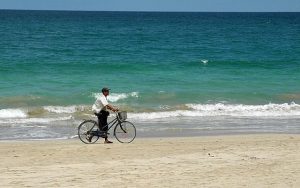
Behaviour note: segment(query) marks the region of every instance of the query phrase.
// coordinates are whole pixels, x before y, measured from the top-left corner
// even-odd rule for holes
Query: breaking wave
[[[60,106],[46,106],[43,108],[49,112],[58,113],[75,113],[78,107],[74,106],[66,106],[68,107]]]
[[[136,112],[128,111],[128,118],[139,119],[153,119],[175,117],[218,116],[226,116],[241,117],[245,116],[252,117],[274,117],[278,116],[282,117],[293,116],[300,116],[300,105],[295,103],[274,104],[256,105],[230,104],[216,103],[218,104],[186,104],[178,107],[166,108],[161,107],[157,109],[159,111],[147,111],[150,109],[144,109],[144,110],[140,108],[140,112]],[[27,119],[34,118],[51,117],[51,115],[57,114],[59,117],[69,115],[75,116],[79,114],[88,114],[93,115],[91,109],[91,105],[81,105],[77,106],[73,105],[71,106],[45,106],[39,109],[41,110],[33,109],[0,109],[0,119],[12,119],[16,118]],[[28,121],[35,121],[35,119],[32,119]],[[118,99],[120,99],[120,95],[118,95]],[[35,114],[36,110],[38,113]]]
[[[137,92],[132,92],[130,93],[113,93],[111,94],[107,97],[108,101],[113,102],[117,102],[117,101],[132,97],[138,98],[139,97],[139,93]],[[92,95],[96,98],[100,97],[103,94],[101,93],[95,93]]]
[[[300,116],[300,105],[295,103],[287,104],[289,103],[279,104],[253,105],[241,105],[243,104],[232,105],[219,103],[217,104],[188,104],[184,105],[189,109],[187,110],[178,110],[158,112],[151,112],[133,113],[129,113],[129,118],[138,119],[153,119],[175,117],[180,117],[213,116],[226,116],[241,117],[245,116],[250,117],[274,117],[281,116],[279,117],[292,116]]]
[[[1,118],[0,123],[7,124],[30,124],[34,123],[33,124],[37,123],[42,124],[48,124],[52,122],[59,121],[65,121],[73,119],[73,117],[71,116],[67,116],[65,117],[61,117],[45,118],[27,118],[17,119],[19,118],[13,119],[2,119]]]
[[[26,118],[27,116],[26,112],[22,111],[24,110],[18,109],[1,109],[0,112],[0,118]]]

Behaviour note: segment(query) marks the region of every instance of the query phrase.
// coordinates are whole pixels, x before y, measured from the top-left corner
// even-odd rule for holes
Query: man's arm
[[[119,110],[118,108],[111,106],[113,105],[107,104],[106,107],[110,110],[114,111],[115,112]]]

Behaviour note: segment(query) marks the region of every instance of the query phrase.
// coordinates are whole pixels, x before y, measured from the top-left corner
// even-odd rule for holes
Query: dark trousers
[[[98,118],[99,128],[101,131],[108,131],[107,121],[109,114],[109,112],[107,111],[102,110],[97,114],[96,114]]]

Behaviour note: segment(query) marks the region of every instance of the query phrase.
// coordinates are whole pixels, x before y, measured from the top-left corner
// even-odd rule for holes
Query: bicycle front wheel
[[[124,143],[128,143],[132,142],[135,138],[136,136],[136,129],[134,125],[130,122],[128,121],[124,121],[116,125],[116,126],[114,130],[114,135],[119,142]]]
[[[96,142],[99,138],[99,133],[98,135],[99,130],[97,124],[97,122],[92,120],[86,120],[79,125],[78,130],[78,134],[79,138],[83,143],[87,144],[91,144]]]

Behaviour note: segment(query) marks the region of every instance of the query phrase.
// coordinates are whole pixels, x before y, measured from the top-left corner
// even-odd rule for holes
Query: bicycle
[[[105,131],[100,130],[99,122],[94,120],[88,119],[90,120],[84,120],[78,127],[78,134],[79,138],[83,143],[88,144],[92,144],[96,142],[100,137],[104,138],[109,134],[108,132],[114,125],[115,127],[113,133],[116,139],[121,143],[130,143],[135,139],[136,135],[136,129],[134,125],[130,122],[129,121],[125,121],[127,118],[127,112],[123,111],[124,112],[117,112],[115,118],[107,124],[108,129],[109,130]]]

